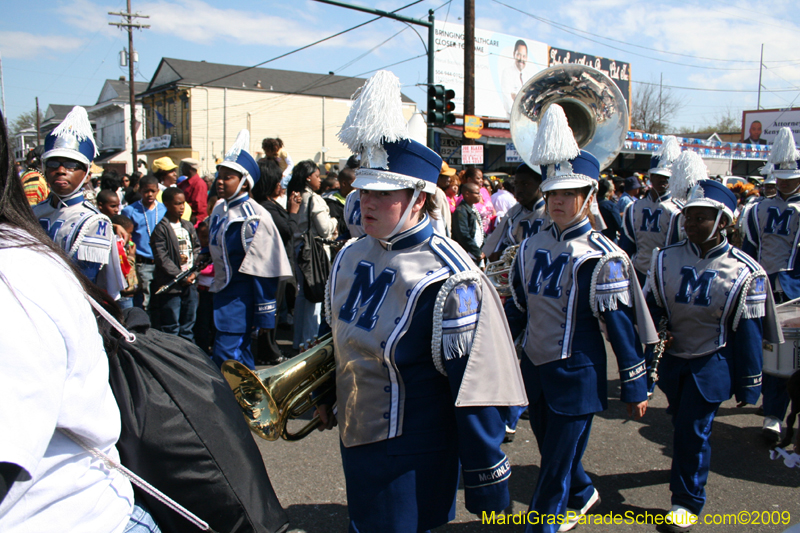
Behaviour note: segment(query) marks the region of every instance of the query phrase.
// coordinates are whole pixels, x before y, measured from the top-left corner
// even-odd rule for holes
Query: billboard
[[[788,127],[792,130],[796,143],[800,136],[800,108],[792,108],[790,109],[779,109],[744,111],[742,122],[742,142],[749,144],[758,144],[762,145],[771,144],[781,127]]]
[[[577,64],[589,66],[601,71],[615,82],[625,99],[628,106],[629,118],[632,113],[631,78],[631,68],[629,63],[622,62],[607,58],[571,51],[558,48],[550,47],[548,55],[548,67],[560,64]]]
[[[548,45],[529,39],[475,28],[475,115],[485,117],[508,118],[514,97],[524,83],[531,77],[548,66]],[[463,115],[464,79],[464,25],[435,21],[434,83],[455,91],[455,114]]]

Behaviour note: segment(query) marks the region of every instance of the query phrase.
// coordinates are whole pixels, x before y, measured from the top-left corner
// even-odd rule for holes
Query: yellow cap
[[[176,169],[177,165],[173,162],[171,158],[167,156],[159,158],[154,161],[152,165],[152,170],[154,173],[160,171],[170,171]]]

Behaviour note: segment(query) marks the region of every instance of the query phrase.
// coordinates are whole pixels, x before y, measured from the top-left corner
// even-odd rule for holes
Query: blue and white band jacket
[[[744,236],[743,249],[760,263],[769,276],[774,288],[777,289],[776,285],[792,299],[800,297],[800,263],[797,259],[800,242],[800,194],[795,194],[784,200],[779,193],[775,197],[762,200],[747,210]]]
[[[48,234],[72,259],[89,279],[108,292],[113,298],[117,298],[120,290],[126,288],[127,284],[121,270],[118,253],[115,244],[116,237],[110,219],[104,215],[90,202],[86,200],[81,189],[68,197],[60,198],[51,193],[47,200],[33,206],[34,213],[43,228]]]
[[[675,338],[667,352],[675,356],[687,359],[699,358],[715,352],[726,345],[730,335],[729,324],[734,332],[742,319],[765,318],[768,305],[774,317],[774,305],[767,275],[760,265],[745,253],[732,246],[725,240],[702,257],[699,247],[685,239],[678,244],[653,252],[648,287],[657,305],[665,309],[669,323],[668,329]]]
[[[244,313],[254,313],[254,326],[258,328],[274,328],[275,306],[275,295],[278,279],[293,276],[284,246],[270,214],[245,193],[232,200],[220,202],[211,213],[209,228],[209,249],[214,265],[215,276],[210,291],[215,293],[215,324],[220,331],[235,333],[245,332]]]
[[[345,221],[350,233],[351,238],[357,238],[365,234],[361,222],[360,191],[358,190],[353,190],[347,197],[345,202],[344,211]]]
[[[513,301],[505,303],[512,334],[524,329],[523,347],[525,354],[533,364],[539,377],[533,391],[528,387],[529,398],[533,403],[537,394],[544,394],[552,409],[560,414],[581,415],[599,411],[606,408],[605,374],[606,356],[601,327],[602,322],[619,363],[623,402],[644,401],[646,394],[644,361],[640,341],[647,344],[656,342],[657,337],[632,266],[626,254],[601,233],[592,231],[589,220],[585,219],[560,232],[555,224],[522,242],[511,270],[510,279]]]
[[[519,203],[515,204],[500,221],[494,231],[487,237],[482,249],[483,253],[487,255],[497,252],[501,252],[511,246],[517,245],[527,238],[538,233],[541,229],[549,224],[550,220],[547,214],[545,201],[542,197],[534,206],[532,210],[527,209]]]
[[[648,282],[648,298],[655,321],[666,313],[668,330],[674,338],[665,355],[700,364],[692,366],[692,374],[706,400],[711,402],[724,401],[736,392],[738,398],[752,404],[757,400],[761,379],[761,337],[782,343],[782,336],[775,319],[774,303],[767,274],[753,259],[724,240],[702,257],[699,248],[687,239],[677,244],[654,252]],[[670,370],[679,364],[667,357],[659,368],[660,382],[666,393],[677,379],[669,379]]]
[[[642,274],[646,274],[654,249],[663,247],[674,243],[680,240],[679,218],[682,207],[681,203],[673,199],[670,193],[666,193],[656,201],[652,200],[649,194],[643,198],[636,201],[625,210],[623,223],[624,237],[627,241],[623,240],[621,245],[631,256],[635,269]]]

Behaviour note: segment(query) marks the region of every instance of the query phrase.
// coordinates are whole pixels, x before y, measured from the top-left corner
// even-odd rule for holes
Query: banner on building
[[[475,115],[484,117],[509,118],[514,96],[530,77],[547,67],[548,45],[529,39],[475,28]],[[455,114],[463,114],[464,80],[464,25],[435,21],[434,83],[455,91]]]
[[[767,145],[771,144],[781,127],[789,127],[793,133],[796,145],[800,138],[800,108],[792,108],[788,109],[776,109],[744,111],[742,122],[742,142],[748,144]]]
[[[513,143],[506,143],[505,154],[505,162],[510,163],[522,163],[522,159],[520,156]]]
[[[477,144],[473,145],[462,145],[462,164],[467,165],[482,165],[484,162],[484,146],[481,144]]]
[[[168,148],[170,145],[171,139],[171,135],[165,133],[165,135],[144,139],[140,141],[138,151],[146,151],[150,150]]]
[[[577,64],[592,67],[602,72],[611,78],[617,85],[626,101],[630,118],[632,111],[631,74],[631,65],[627,63],[607,58],[562,49],[558,48],[550,47],[548,54],[548,67],[560,64]]]

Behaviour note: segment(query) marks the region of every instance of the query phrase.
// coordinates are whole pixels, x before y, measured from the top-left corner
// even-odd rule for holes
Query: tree
[[[36,108],[28,112],[20,114],[17,118],[12,121],[9,127],[12,137],[22,130],[31,127],[35,129],[37,124],[36,119]],[[43,120],[43,117],[40,111],[39,116],[40,124]]]
[[[728,107],[725,110],[715,115],[713,123],[708,124],[694,133],[741,133],[741,112]]]
[[[647,132],[663,134],[670,130],[670,121],[682,107],[682,103],[672,92],[670,88],[662,88],[658,83],[650,82],[640,82],[634,87],[633,102],[633,110],[631,120],[631,128]]]

